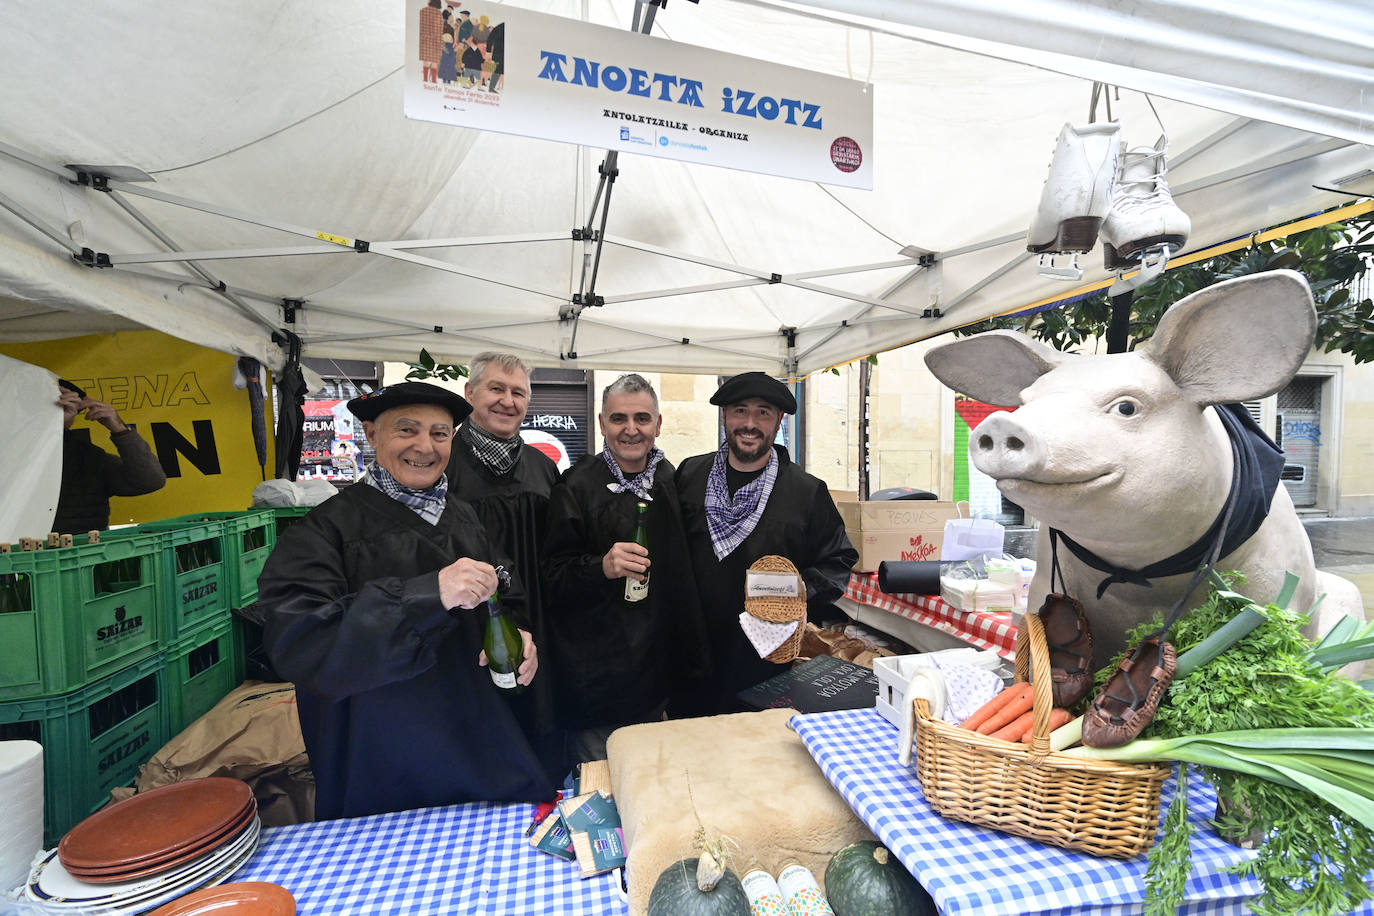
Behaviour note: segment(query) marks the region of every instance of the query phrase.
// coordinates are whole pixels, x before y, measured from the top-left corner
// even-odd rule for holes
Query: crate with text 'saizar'
[[[157,571],[161,547],[157,534],[129,532],[102,539],[100,543],[0,554],[0,701],[66,694],[157,653],[163,629],[160,613],[162,595]]]

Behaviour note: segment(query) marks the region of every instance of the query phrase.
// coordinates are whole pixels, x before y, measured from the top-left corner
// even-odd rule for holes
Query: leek
[[[1374,728],[1295,728],[1224,732],[1170,738],[1138,739],[1116,748],[1105,749],[1080,746],[1063,751],[1067,755],[1090,759],[1137,763],[1163,761],[1189,763],[1256,776],[1293,788],[1306,790],[1335,806],[1370,830],[1374,832]]]
[[[1368,688],[1333,673],[1337,667],[1374,656],[1374,625],[1351,619],[1341,621],[1316,646],[1300,634],[1306,616],[1286,608],[1297,581],[1290,575],[1275,604],[1263,608],[1231,589],[1234,577],[1213,576],[1215,588],[1205,604],[1176,622],[1171,640],[1182,648],[1174,681],[1142,737],[1117,749],[1067,748],[1081,739],[1081,719],[1051,733],[1051,749],[1082,758],[1128,762],[1175,762],[1181,764],[1178,791],[1164,819],[1164,834],[1151,851],[1146,877],[1146,913],[1154,916],[1170,913],[1178,906],[1192,865],[1185,838],[1174,834],[1187,819],[1187,767],[1195,765],[1219,791],[1218,828],[1233,836],[1260,837],[1256,857],[1234,867],[1261,880],[1264,891],[1250,906],[1264,916],[1343,913],[1374,896],[1366,883],[1374,865],[1374,703]],[[1158,620],[1139,628],[1127,640],[1133,644],[1160,626]],[[1189,677],[1205,665],[1206,677]]]

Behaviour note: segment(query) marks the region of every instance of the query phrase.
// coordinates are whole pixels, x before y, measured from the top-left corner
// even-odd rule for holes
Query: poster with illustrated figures
[[[474,0],[407,0],[405,114],[408,118],[870,190],[873,172],[873,87],[861,82],[578,20]]]

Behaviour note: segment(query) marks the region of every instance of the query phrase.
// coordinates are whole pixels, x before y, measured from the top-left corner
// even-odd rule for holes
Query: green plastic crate
[[[276,522],[275,526],[277,538],[287,528],[310,512],[315,506],[294,506],[290,507],[276,507],[271,510],[275,516]]]
[[[105,537],[101,543],[0,555],[0,667],[0,700],[67,694],[158,652],[162,630],[159,612],[161,599],[157,569],[161,550],[159,537],[126,529],[117,536]]]
[[[61,696],[0,702],[0,740],[35,740],[43,746],[44,760],[45,846],[54,846],[66,831],[107,802],[112,788],[132,785],[140,767],[167,742],[164,658],[156,655],[72,693]]]
[[[140,530],[165,532],[199,530],[204,526],[218,524],[221,532],[221,555],[224,568],[223,586],[227,591],[226,609],[245,607],[256,600],[258,574],[275,544],[276,536],[275,515],[270,508],[235,512],[205,512],[142,524]],[[201,621],[187,621],[192,625]]]
[[[162,544],[158,563],[163,601],[163,643],[167,645],[211,621],[227,618],[233,596],[232,572],[226,557],[225,526],[222,520],[211,519],[174,527],[160,527],[160,523],[139,526],[136,531],[158,535]]]
[[[275,516],[271,510],[263,509],[239,513],[226,521],[226,540],[233,541],[233,554],[237,559],[235,583],[237,599],[236,608],[246,607],[256,602],[258,590],[257,580],[268,557],[275,546],[277,530]]]
[[[243,677],[243,660],[233,618],[226,617],[178,640],[163,653],[166,659],[169,735],[174,736],[210,709],[241,682]]]

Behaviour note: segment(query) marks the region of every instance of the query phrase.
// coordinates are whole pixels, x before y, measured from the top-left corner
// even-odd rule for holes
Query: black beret
[[[742,402],[750,398],[760,398],[774,405],[787,414],[795,414],[797,407],[795,397],[786,385],[762,372],[755,371],[737,375],[724,382],[710,399],[710,403],[722,407]]]
[[[454,392],[436,385],[422,382],[409,381],[380,388],[375,391],[350,400],[346,406],[359,420],[374,420],[383,412],[395,407],[418,404],[428,404],[443,407],[450,411],[455,426],[463,421],[472,411],[471,405],[461,396]]]

